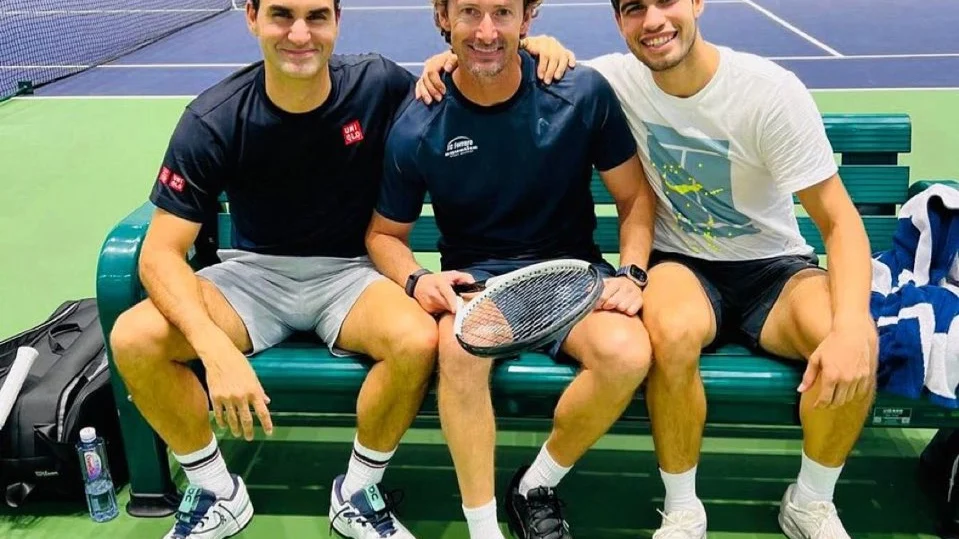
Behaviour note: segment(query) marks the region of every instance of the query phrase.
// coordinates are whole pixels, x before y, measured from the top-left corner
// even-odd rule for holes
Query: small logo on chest
[[[449,141],[446,146],[445,156],[451,158],[469,154],[478,150],[478,147],[473,140],[465,136],[458,136]]]
[[[353,121],[343,126],[342,131],[345,145],[349,145],[357,143],[363,140],[364,136],[359,120],[353,120]]]

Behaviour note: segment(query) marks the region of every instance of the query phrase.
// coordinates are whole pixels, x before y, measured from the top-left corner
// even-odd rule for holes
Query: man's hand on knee
[[[218,427],[223,428],[226,422],[236,438],[242,434],[247,441],[253,440],[253,419],[250,408],[254,410],[266,434],[271,435],[273,428],[271,417],[267,406],[270,401],[246,357],[228,341],[209,353],[202,354],[212,407]]]
[[[834,324],[833,328],[809,359],[808,365],[798,390],[802,392],[808,391],[814,384],[817,378],[821,378],[820,393],[814,407],[834,409],[854,401],[866,398],[874,391],[878,349],[878,337],[874,321],[869,316],[844,324]]]
[[[631,316],[636,315],[642,307],[643,303],[643,298],[642,289],[636,284],[624,277],[605,278],[603,293],[596,307],[603,310],[611,311],[615,310]]]

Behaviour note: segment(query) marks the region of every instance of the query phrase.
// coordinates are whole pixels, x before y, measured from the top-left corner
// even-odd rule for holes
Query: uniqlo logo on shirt
[[[171,173],[170,169],[165,166],[162,166],[158,177],[158,181],[166,186],[168,184]]]
[[[185,179],[176,173],[172,174],[168,184],[170,188],[178,192],[182,192],[185,186]]]
[[[364,137],[359,120],[354,120],[342,128],[344,141],[347,146],[361,141]]]
[[[163,166],[160,171],[158,178],[158,181],[169,188],[178,192],[182,192],[185,187],[185,179],[181,176],[173,172],[168,167]]]

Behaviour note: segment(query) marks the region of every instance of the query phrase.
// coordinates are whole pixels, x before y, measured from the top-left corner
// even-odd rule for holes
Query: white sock
[[[549,453],[545,444],[544,444],[534,462],[522,477],[518,487],[519,492],[524,498],[531,489],[541,487],[546,487],[555,488],[571,469],[571,467],[564,467],[558,464]]]
[[[695,512],[705,512],[704,507],[696,494],[696,476],[698,465],[680,474],[671,474],[659,469],[665,488],[664,510],[666,514],[678,510],[683,510]]]
[[[353,494],[369,486],[379,484],[382,480],[387,466],[396,450],[385,452],[376,451],[365,447],[360,443],[357,436],[354,440],[354,444],[346,475],[342,485],[342,493],[344,498],[348,498]]]
[[[463,511],[467,521],[469,531],[470,539],[505,539],[499,526],[497,519],[497,508],[495,496],[491,501],[486,504],[476,508],[468,508],[463,505]]]
[[[834,467],[827,467],[812,460],[803,451],[801,467],[797,482],[797,488],[793,490],[793,503],[803,506],[813,502],[833,502],[834,489],[844,466]]]
[[[179,462],[185,473],[189,483],[210,491],[220,498],[226,498],[232,495],[235,487],[233,479],[228,471],[224,460],[218,448],[216,437],[214,435],[209,444],[196,452],[185,455],[174,455],[175,459]]]

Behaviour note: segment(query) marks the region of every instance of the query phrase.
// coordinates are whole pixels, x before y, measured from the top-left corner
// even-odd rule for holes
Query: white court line
[[[833,56],[839,57],[843,56],[841,53],[818,40],[773,13],[765,8],[759,5],[753,0],[741,0],[745,3],[768,17],[782,26],[803,38]]]
[[[832,56],[790,56],[768,57],[772,60],[828,60],[832,61],[839,60],[859,60],[882,59],[926,59],[959,57],[959,53],[918,53],[916,54],[874,54],[854,55]]]
[[[341,11],[378,11],[401,10],[432,10],[433,6],[427,3],[421,5],[385,6],[342,6]],[[591,7],[598,7],[600,6],[612,9],[610,2],[607,0],[603,1],[562,2],[544,2],[539,9],[554,8]],[[741,4],[746,2],[743,0],[710,0],[710,5],[715,4]]]
[[[51,96],[43,95],[13,97],[11,101],[50,100],[186,100],[193,99],[197,95],[57,95]],[[893,87],[879,88],[875,87],[863,88],[810,88],[811,93],[859,92],[926,92],[959,91],[959,86],[954,87],[917,87],[903,88]]]
[[[92,10],[20,10],[0,11],[0,16],[44,16],[67,15],[133,14],[165,14],[188,13],[216,13],[230,11],[242,11],[242,8],[231,7],[220,9],[202,8],[192,9],[188,8],[182,9],[114,9]],[[342,6],[341,11],[383,11],[406,10],[432,10],[433,6],[425,2],[421,5],[393,5],[371,6]],[[542,8],[563,7],[590,7],[603,6],[612,9],[609,1],[595,1],[543,3]],[[744,3],[744,0],[711,0],[709,4],[729,4]]]
[[[148,14],[167,14],[190,13],[217,13],[231,11],[231,8],[213,9],[205,8],[207,9],[200,8],[194,9],[186,8],[184,9],[112,9],[90,10],[18,10],[4,11],[0,10],[0,17],[5,16],[34,16],[81,15]]]
[[[86,69],[92,67],[99,69],[194,69],[217,68],[238,68],[247,66],[257,60],[246,63],[181,63],[135,64],[111,64],[95,66],[85,65],[26,65],[0,66],[0,70],[31,70],[54,69]],[[959,52],[954,53],[886,54],[849,55],[839,56],[770,56],[765,58],[774,61],[841,61],[864,60],[909,59],[959,58]],[[421,67],[424,62],[397,62],[401,67]]]

